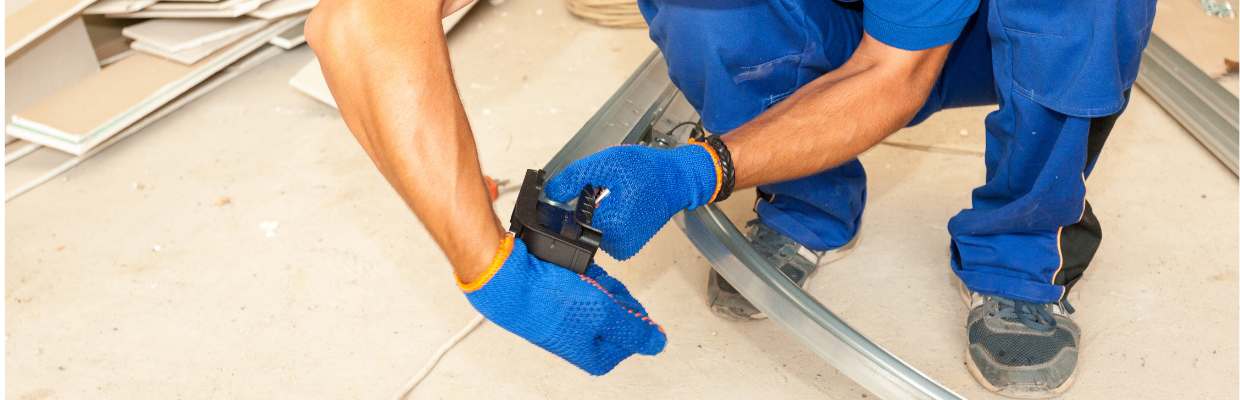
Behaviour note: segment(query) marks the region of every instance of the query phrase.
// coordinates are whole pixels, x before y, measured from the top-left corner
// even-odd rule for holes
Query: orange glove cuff
[[[481,288],[494,276],[507,260],[513,248],[515,238],[512,233],[508,233],[501,242],[489,266],[484,272],[471,282],[463,282],[458,275],[456,278],[458,285],[464,293],[471,293]]]

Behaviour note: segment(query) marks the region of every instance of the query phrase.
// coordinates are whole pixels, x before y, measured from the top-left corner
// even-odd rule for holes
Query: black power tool
[[[512,214],[510,230],[525,243],[530,253],[540,259],[568,269],[582,275],[592,261],[602,237],[602,232],[592,226],[593,214],[602,190],[587,184],[573,204],[557,204],[541,198],[545,182],[545,170],[527,170]]]

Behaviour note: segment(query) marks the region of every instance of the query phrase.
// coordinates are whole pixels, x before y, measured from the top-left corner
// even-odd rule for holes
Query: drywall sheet
[[[185,9],[166,9],[160,7],[169,3],[158,3],[138,12],[118,14],[106,14],[111,18],[235,18],[255,10],[264,2],[261,0],[226,0],[219,3],[177,3],[193,5],[208,4],[212,5],[219,4],[227,4],[228,7],[219,8]]]
[[[6,16],[10,15],[16,11],[30,4],[34,0],[5,0],[5,8]]]
[[[274,0],[264,4],[248,15],[265,19],[275,19],[310,10],[317,4],[318,0]]]
[[[21,8],[6,15],[5,30],[5,58],[9,57],[52,29],[74,16],[95,1],[93,0],[41,0],[33,1]]]
[[[121,19],[110,19],[102,16],[95,15],[82,17],[87,33],[94,48],[95,54],[100,61],[101,67],[110,63],[104,61],[114,61],[123,58],[122,54],[128,52],[130,40],[122,35],[122,31],[127,25],[132,24],[135,20]]]
[[[304,20],[303,22],[277,35],[271,39],[270,43],[285,50],[289,50],[302,44],[305,42],[304,27]]]
[[[180,96],[157,109],[84,154],[78,156],[74,156],[57,151],[39,151],[34,155],[6,165],[5,172],[7,181],[6,194],[11,197],[26,191],[78,165],[83,161],[112,145],[141,130],[152,123],[168,115],[225,83],[282,52],[282,50],[269,46],[252,53],[217,73]],[[6,163],[11,154],[10,149],[30,143],[23,141],[6,147]]]
[[[252,0],[226,0],[215,2],[163,2],[149,8],[153,11],[200,11],[219,10],[235,8],[245,4],[253,2]]]
[[[477,0],[468,4],[442,20],[443,29],[445,33],[449,32],[477,3]]]
[[[338,108],[321,72],[321,67],[316,58],[303,67],[290,78],[289,84],[297,90],[309,96],[334,108]]]
[[[126,13],[135,12],[143,9],[156,3],[158,0],[99,0],[99,1],[84,9],[81,14],[88,15],[96,15],[120,13]]]
[[[11,135],[71,153],[80,155],[207,78],[269,41],[272,36],[300,22],[298,18],[280,21],[196,64],[185,65],[146,54],[136,54],[106,68],[78,84],[46,98],[30,107],[15,114],[7,130]]]
[[[77,18],[55,29],[44,37],[38,39],[24,51],[6,60],[5,70],[7,85],[5,89],[5,122],[9,121],[12,114],[27,107],[44,98],[73,85],[100,71],[99,65],[83,21]]]
[[[157,46],[154,46],[142,40],[133,42],[131,46],[133,49],[188,65],[193,64],[205,58],[215,52],[267,25],[268,21],[260,20],[255,20],[261,23],[248,26],[245,30],[236,32],[230,35],[203,44],[199,46],[173,52],[170,52]]]
[[[154,19],[126,27],[123,31],[123,35],[134,40],[142,42],[149,46],[165,52],[175,52],[202,46],[223,39],[231,37],[235,38],[247,32],[252,32],[269,23],[260,19],[244,18],[233,19],[206,18],[202,19]]]
[[[319,62],[315,59],[303,67],[290,78],[289,84],[297,90],[334,108],[338,108],[322,75]],[[472,8],[477,2],[473,2],[442,20],[442,25],[445,32],[449,32]]]

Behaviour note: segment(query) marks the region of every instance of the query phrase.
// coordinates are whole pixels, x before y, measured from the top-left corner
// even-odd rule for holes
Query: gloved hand
[[[644,308],[633,298],[624,285],[593,264],[581,275],[538,259],[529,253],[524,243],[510,235],[502,243],[490,268],[472,283],[458,282],[472,305],[492,322],[540,347],[557,355],[593,375],[603,375],[634,353],[653,355],[660,353],[667,341],[662,329],[647,316]]]
[[[682,210],[697,208],[712,201],[718,190],[718,183],[721,179],[716,156],[703,144],[691,144],[669,149],[663,149],[634,145],[626,145],[611,147],[572,163],[546,183],[544,190],[548,198],[558,202],[566,202],[575,198],[586,184],[607,188],[610,193],[599,202],[593,217],[593,225],[604,233],[599,246],[617,260],[625,260],[635,255],[670,218]]]

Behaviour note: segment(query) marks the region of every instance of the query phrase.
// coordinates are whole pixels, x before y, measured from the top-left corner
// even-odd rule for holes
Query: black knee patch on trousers
[[[1100,224],[1088,202],[1086,202],[1083,216],[1080,221],[1063,229],[1060,240],[1062,263],[1062,268],[1055,277],[1054,284],[1065,286],[1064,297],[1082,276],[1093,258],[1102,240],[1102,233]]]

